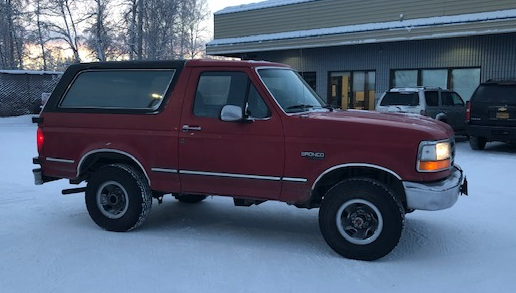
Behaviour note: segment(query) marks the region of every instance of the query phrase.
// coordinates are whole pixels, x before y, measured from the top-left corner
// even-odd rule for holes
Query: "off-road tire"
[[[150,212],[152,205],[152,191],[146,178],[141,171],[131,166],[123,164],[111,164],[101,168],[93,174],[88,182],[85,197],[86,205],[90,216],[97,225],[107,230],[121,232],[132,230],[142,224],[145,220]]]
[[[482,150],[484,149],[486,144],[486,140],[484,137],[470,136],[469,139],[469,143],[472,150]]]
[[[361,260],[375,260],[383,257],[392,251],[398,243],[402,232],[404,221],[404,211],[400,202],[389,188],[379,181],[367,178],[352,178],[340,182],[330,189],[324,196],[319,213],[319,224],[322,235],[329,246],[337,253],[347,258]]]
[[[188,203],[192,204],[194,203],[198,203],[206,199],[206,196],[202,195],[183,194],[177,194],[173,196],[180,202],[183,203]]]

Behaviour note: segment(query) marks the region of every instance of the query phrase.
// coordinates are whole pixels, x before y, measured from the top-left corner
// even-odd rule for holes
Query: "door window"
[[[452,99],[451,93],[447,92],[443,92],[441,93],[442,105],[445,106],[454,106],[453,97]]]
[[[464,106],[464,102],[460,96],[457,93],[453,92],[451,93],[450,94],[454,106]]]
[[[266,118],[270,116],[270,111],[255,87],[250,81],[246,73],[242,72],[205,72],[200,75],[195,97],[193,112],[195,116],[209,118],[219,118],[222,108],[226,105],[235,105],[247,110],[249,116],[260,119]]]

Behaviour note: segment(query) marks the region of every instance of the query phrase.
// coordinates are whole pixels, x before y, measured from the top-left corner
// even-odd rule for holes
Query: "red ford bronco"
[[[62,190],[64,194],[85,192],[86,207],[91,217],[100,227],[112,231],[126,231],[138,227],[150,213],[153,198],[161,202],[164,195],[171,194],[181,202],[196,203],[211,195],[232,196],[236,206],[248,206],[270,200],[281,201],[300,208],[319,208],[319,224],[322,235],[331,248],[348,259],[373,260],[385,256],[396,246],[401,236],[405,213],[415,210],[437,210],[451,207],[462,193],[467,194],[467,185],[462,171],[454,162],[455,149],[454,132],[448,125],[422,116],[333,109],[314,92],[293,69],[285,65],[267,62],[194,60],[190,61],[158,61],[88,63],[71,65],[66,71],[39,116],[32,119],[38,125],[37,138],[38,156],[32,160],[39,168],[33,170],[36,184],[66,178],[72,185],[87,181],[86,187]]]

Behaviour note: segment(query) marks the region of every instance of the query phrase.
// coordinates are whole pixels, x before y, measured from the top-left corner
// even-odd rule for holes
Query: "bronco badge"
[[[325,157],[325,153],[321,152],[315,152],[307,151],[303,151],[302,153],[301,151],[301,156],[304,157],[315,160],[323,160]]]

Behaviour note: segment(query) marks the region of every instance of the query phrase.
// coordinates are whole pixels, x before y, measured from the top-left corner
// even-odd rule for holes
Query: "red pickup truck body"
[[[141,173],[152,193],[152,197],[160,199],[165,194],[203,199],[207,195],[233,196],[236,205],[246,205],[267,200],[278,200],[301,207],[312,208],[319,207],[330,190],[344,181],[357,178],[378,182],[392,193],[401,213],[415,209],[437,210],[450,207],[455,203],[460,192],[465,190],[462,172],[454,163],[454,132],[447,124],[417,115],[389,114],[367,111],[331,109],[314,97],[310,105],[303,104],[286,107],[280,102],[280,90],[272,87],[283,86],[278,80],[283,75],[291,77],[295,72],[285,65],[267,62],[194,60],[190,61],[89,63],[73,65],[67,70],[41,113],[34,121],[38,123],[38,157],[33,160],[42,167],[34,170],[36,184],[64,178],[75,184],[90,180],[101,167],[116,164],[130,165],[134,173]],[[98,103],[117,95],[111,88],[119,80],[115,75],[121,72],[141,72],[171,75],[156,106],[98,106],[67,101],[67,96],[76,95],[79,102],[91,98],[83,92],[91,90],[91,95],[106,94]],[[431,144],[445,142],[448,149],[447,165],[438,170],[421,170],[422,150],[426,142]],[[219,100],[223,94],[238,100],[228,107],[217,108],[217,117],[200,112],[198,101]],[[249,114],[253,97],[260,97],[256,112],[263,113],[257,118]],[[387,253],[367,257],[347,254],[333,247],[338,252],[348,257],[362,259],[375,259]],[[95,222],[109,230],[127,230],[135,226],[119,229]],[[107,206],[99,199],[96,204],[101,210]],[[314,93],[305,87],[300,93],[309,95]],[[110,84],[90,84],[103,82],[112,77]],[[84,191],[85,189],[71,189],[63,192]],[[284,86],[288,87],[293,82],[289,79]],[[96,75],[107,74],[96,81]],[[227,86],[221,84],[231,79]]]

